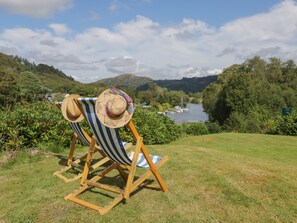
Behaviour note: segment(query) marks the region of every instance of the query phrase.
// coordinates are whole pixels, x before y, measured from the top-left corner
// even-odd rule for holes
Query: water
[[[190,122],[204,122],[208,120],[208,116],[207,115],[203,110],[202,104],[193,104],[189,103],[186,107],[191,109],[182,113],[168,114],[168,117],[172,119],[177,124],[185,123]]]

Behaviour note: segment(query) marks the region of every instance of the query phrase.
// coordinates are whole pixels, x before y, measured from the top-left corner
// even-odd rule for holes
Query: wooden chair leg
[[[130,171],[127,181],[124,196],[124,198],[127,199],[129,198],[131,191],[131,189],[135,174],[137,166],[136,167],[138,158],[140,152],[140,148],[142,143],[142,137],[139,137],[137,140],[136,146],[135,149],[134,154]]]
[[[77,142],[78,136],[75,132],[72,139],[72,141],[68,157],[67,164],[69,167],[72,163],[73,155],[74,154],[75,146]]]
[[[165,182],[158,171],[158,170],[154,164],[153,163],[143,143],[142,145],[142,152],[144,155],[150,167],[150,169],[154,175],[157,181],[164,192],[168,192],[169,191],[165,183]],[[169,158],[167,157],[166,157],[167,159]]]
[[[93,136],[92,138],[88,154],[84,168],[81,179],[80,184],[83,185],[85,180],[86,180],[90,170],[92,158],[95,151],[96,140]]]

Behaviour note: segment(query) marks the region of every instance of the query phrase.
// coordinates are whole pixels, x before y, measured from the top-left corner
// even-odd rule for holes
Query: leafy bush
[[[62,116],[60,111],[51,104],[43,101],[20,106],[11,111],[0,111],[0,150],[17,150],[31,148],[42,145],[42,147],[50,149],[50,147],[57,149],[57,145],[64,146],[69,146],[73,132],[68,123]],[[175,125],[173,121],[166,116],[145,110],[137,109],[133,117],[134,123],[140,135],[143,137],[146,144],[162,144],[170,142],[179,137],[181,133],[179,126]],[[134,140],[132,135],[126,127],[120,129],[123,140],[133,142]],[[91,135],[90,129],[85,122],[82,122],[82,127]]]
[[[280,115],[278,117],[277,115],[274,119],[270,119],[267,123],[267,128],[265,133],[268,134],[276,134],[274,135],[280,134],[279,131],[279,124],[282,118]]]
[[[279,127],[280,131],[281,134],[288,135],[297,136],[297,112],[295,111],[293,111],[290,115],[286,116],[284,116],[280,123]]]
[[[178,138],[181,134],[181,130],[179,126],[175,124],[171,119],[164,115],[157,114],[156,112],[149,111],[145,109],[138,108],[135,112],[132,119],[140,136],[142,136],[145,144],[163,144],[168,143]],[[121,138],[125,141],[134,142],[132,134],[127,127],[125,127],[120,129]]]
[[[186,124],[186,126],[185,130],[186,134],[193,135],[202,135],[207,134],[209,133],[207,127],[205,123],[192,123],[190,124]]]
[[[276,119],[270,121],[268,129],[266,133],[270,134],[274,134],[287,135],[297,136],[297,111],[295,110],[293,110],[289,115],[285,116],[279,116],[275,118]]]
[[[245,132],[246,126],[246,119],[244,115],[240,113],[236,112],[233,112],[230,116],[225,122],[223,127],[228,131],[239,132]]]
[[[207,128],[209,133],[219,133],[223,131],[222,126],[221,126],[216,122],[206,122],[205,124]]]
[[[72,132],[69,126],[68,122],[63,119],[59,110],[52,105],[47,102],[38,102],[30,104],[17,107],[12,111],[4,111],[0,112],[1,123],[0,126],[0,145],[2,149],[11,150],[17,150],[23,148],[31,148],[35,146],[40,143],[45,144],[51,143],[60,144],[65,146],[69,144]]]

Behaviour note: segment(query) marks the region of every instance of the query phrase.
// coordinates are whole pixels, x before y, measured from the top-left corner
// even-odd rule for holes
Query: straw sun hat
[[[129,122],[132,117],[134,109],[133,108],[133,102],[130,96],[123,91],[114,87],[110,88],[112,89],[108,89],[102,92],[97,99],[95,107],[96,111],[96,114],[99,119],[101,123],[110,128],[118,128],[123,126]]]
[[[83,115],[74,100],[75,99],[79,98],[80,96],[76,94],[69,94],[71,95],[66,95],[63,101],[62,100],[61,110],[63,115],[65,119],[71,122],[79,122],[83,120],[84,119]]]

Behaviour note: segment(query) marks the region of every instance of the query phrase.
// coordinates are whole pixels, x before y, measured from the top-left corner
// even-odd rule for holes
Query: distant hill
[[[202,92],[208,84],[215,82],[217,79],[217,75],[204,77],[183,78],[179,80],[178,79],[168,80],[153,80],[147,77],[143,77],[130,74],[123,74],[118,76],[110,78],[103,79],[93,83],[99,83],[104,84],[108,86],[112,85],[114,86],[118,86],[122,88],[126,88],[130,87],[137,88],[137,90],[144,91],[148,89],[150,84],[155,83],[160,86],[166,88],[170,90],[182,90],[187,93]]]
[[[52,91],[65,91],[75,85],[80,83],[76,81],[70,76],[68,76],[61,71],[51,66],[44,64],[39,64],[37,65],[28,61],[27,59],[16,56],[8,55],[0,52],[0,71],[14,73],[18,78],[24,72],[30,72],[34,74],[42,83],[43,87],[47,88]]]
[[[99,83],[104,84],[108,86],[113,85],[113,86],[117,86],[122,88],[126,88],[130,87],[137,88],[140,86],[154,82],[153,80],[147,77],[135,76],[137,75],[129,74],[123,74],[115,77],[103,79],[100,80],[95,82],[95,83]]]
[[[76,85],[81,83],[77,81],[76,81],[70,76],[68,76],[61,71],[57,69],[52,66],[49,66],[45,64],[38,64],[35,69],[36,69],[36,71],[39,75],[40,79],[44,85],[45,86],[51,89],[58,90],[66,90],[68,89],[70,85]]]
[[[101,89],[111,85],[123,88],[131,87],[140,90],[147,90],[149,85],[150,84],[155,83],[170,90],[182,90],[187,93],[201,92],[209,84],[217,80],[217,76],[186,78],[179,80],[154,80],[150,78],[138,76],[131,74],[123,74],[115,77],[103,79],[89,84],[84,84],[74,80],[71,76],[68,76],[58,69],[48,65],[31,63],[27,59],[16,56],[7,55],[0,52],[0,72],[14,73],[19,80],[23,80],[21,75],[25,72],[31,72],[36,79],[41,82],[43,89],[47,89],[52,92],[69,92],[67,93],[75,92],[84,95],[96,94]]]
[[[158,86],[166,88],[169,90],[181,90],[188,94],[188,93],[192,93],[201,92],[211,83],[215,82],[217,79],[217,75],[212,75],[214,76],[200,77],[186,78],[178,79],[158,80],[154,81]],[[140,86],[137,89],[141,91],[146,91],[149,87],[148,83],[144,85]]]
[[[186,93],[190,93],[201,92],[205,89],[205,87],[211,83],[215,82],[217,79],[217,75],[212,75],[214,76],[199,77],[187,78],[185,77],[180,80],[175,79],[173,80],[157,80],[156,82],[159,86],[164,87],[170,90],[182,90]]]

